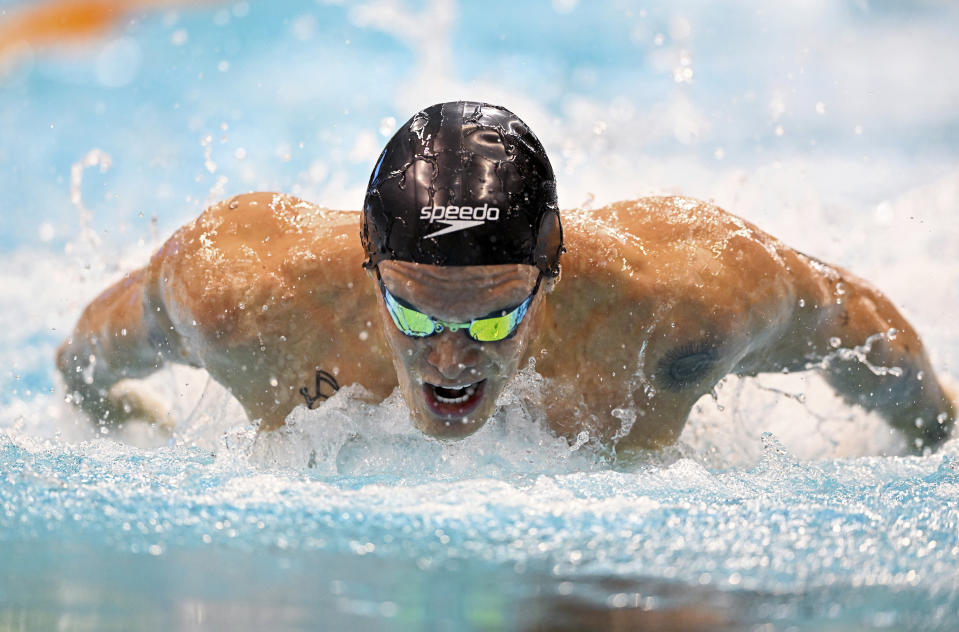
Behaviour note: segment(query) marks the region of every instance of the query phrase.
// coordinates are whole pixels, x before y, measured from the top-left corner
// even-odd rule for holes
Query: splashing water
[[[956,81],[922,79],[955,54],[956,9],[932,4],[897,10],[785,3],[758,14],[752,5],[619,7],[573,2],[508,7],[511,23],[491,19],[481,4],[435,2],[412,8],[401,2],[265,6],[244,3],[144,14],[116,35],[141,52],[125,87],[104,79],[96,61],[114,49],[116,38],[92,42],[72,58],[36,51],[8,70],[0,87],[0,185],[5,192],[0,248],[0,521],[0,625],[14,629],[190,628],[205,624],[234,628],[489,629],[582,628],[741,629],[764,623],[792,629],[953,629],[959,605],[959,444],[954,438],[937,453],[914,458],[879,419],[843,405],[813,373],[727,379],[698,403],[677,447],[660,452],[610,456],[585,433],[571,446],[545,430],[537,402],[550,395],[549,384],[529,366],[507,388],[496,416],[474,436],[447,444],[416,432],[399,395],[372,404],[359,387],[346,386],[316,409],[297,408],[283,430],[258,437],[231,396],[199,370],[165,368],[146,382],[171,405],[178,422],[173,432],[133,424],[104,434],[64,405],[51,358],[85,304],[111,281],[147,260],[160,238],[195,215],[206,200],[250,188],[289,191],[332,207],[357,208],[372,163],[367,140],[423,105],[451,98],[479,98],[511,106],[536,130],[555,163],[564,208],[585,200],[592,206],[654,192],[678,192],[710,198],[797,247],[875,281],[911,317],[940,371],[955,374],[959,358],[959,263],[951,255],[957,242]],[[625,406],[618,416],[627,425],[637,412]],[[413,38],[407,22],[432,34]],[[877,71],[888,53],[898,61]]]

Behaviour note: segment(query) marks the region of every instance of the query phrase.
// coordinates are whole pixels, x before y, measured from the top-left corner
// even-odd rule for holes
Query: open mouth
[[[428,383],[424,383],[424,392],[427,405],[434,414],[445,417],[465,417],[475,411],[483,397],[485,380],[470,384],[455,386],[441,386]]]

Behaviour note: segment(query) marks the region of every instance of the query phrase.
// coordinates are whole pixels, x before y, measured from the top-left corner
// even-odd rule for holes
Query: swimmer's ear
[[[562,276],[562,268],[560,267],[559,273],[554,277],[545,277],[544,281],[541,283],[541,287],[544,292],[548,294],[548,293],[552,292],[556,284],[558,283]]]

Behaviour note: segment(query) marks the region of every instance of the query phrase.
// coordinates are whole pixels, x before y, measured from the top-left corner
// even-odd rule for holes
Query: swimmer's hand
[[[118,382],[111,387],[108,393],[108,399],[113,409],[117,411],[118,418],[112,421],[121,422],[132,420],[138,420],[153,424],[167,433],[171,433],[175,427],[175,420],[168,407],[161,397],[143,382],[130,379],[126,379]]]
[[[104,394],[100,394],[91,387],[81,388],[74,388],[72,394],[68,399],[96,423],[108,425],[116,425],[131,421],[138,421],[154,425],[161,431],[171,435],[175,427],[175,419],[165,401],[144,382],[131,379],[125,379],[116,383]]]

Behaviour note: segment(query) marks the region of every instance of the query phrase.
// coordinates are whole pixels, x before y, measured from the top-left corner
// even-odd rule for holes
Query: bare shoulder
[[[593,276],[603,274],[624,277],[624,283],[644,292],[654,292],[660,297],[699,299],[718,305],[726,304],[731,296],[716,296],[746,289],[782,289],[790,258],[796,254],[781,242],[745,220],[710,203],[687,197],[672,196],[644,198],[619,202],[591,211],[574,210],[563,215],[569,253],[564,260],[573,273]]]
[[[758,352],[783,333],[791,320],[797,300],[792,268],[797,253],[750,223],[710,203],[684,197],[657,197],[619,202],[596,210],[575,210],[563,213],[567,252],[563,259],[562,277],[550,298],[553,321],[558,325],[550,336],[566,331],[573,332],[562,348],[564,357],[555,359],[556,372],[574,374],[581,382],[586,375],[600,375],[590,387],[597,392],[614,388],[609,375],[645,376],[659,393],[676,393],[676,400],[691,401],[754,352]]]
[[[283,258],[273,259],[279,255],[290,255],[302,250],[304,255],[333,247],[340,241],[345,241],[340,235],[355,234],[360,218],[357,212],[331,210],[286,194],[255,192],[235,196],[208,207],[196,220],[180,228],[157,253],[158,258],[167,258],[169,253],[177,252],[180,257],[186,256],[214,261],[225,254],[240,260],[255,260],[271,269],[283,264]]]
[[[682,196],[642,198],[617,202],[595,210],[573,210],[563,214],[564,225],[570,228],[571,252],[581,244],[587,248],[599,247],[606,251],[613,247],[632,260],[650,262],[653,255],[658,259],[668,255],[695,261],[721,261],[731,256],[736,259],[747,256],[753,251],[775,259],[788,249],[779,241],[747,221],[709,202]]]
[[[255,309],[263,312],[302,300],[303,288],[322,288],[336,282],[349,283],[362,261],[362,254],[358,237],[359,213],[329,210],[289,195],[259,192],[239,195],[209,207],[197,219],[178,230],[152,257],[149,268],[152,291],[169,310],[174,321],[194,322],[203,329],[217,331],[219,335],[241,334],[252,327]]]

